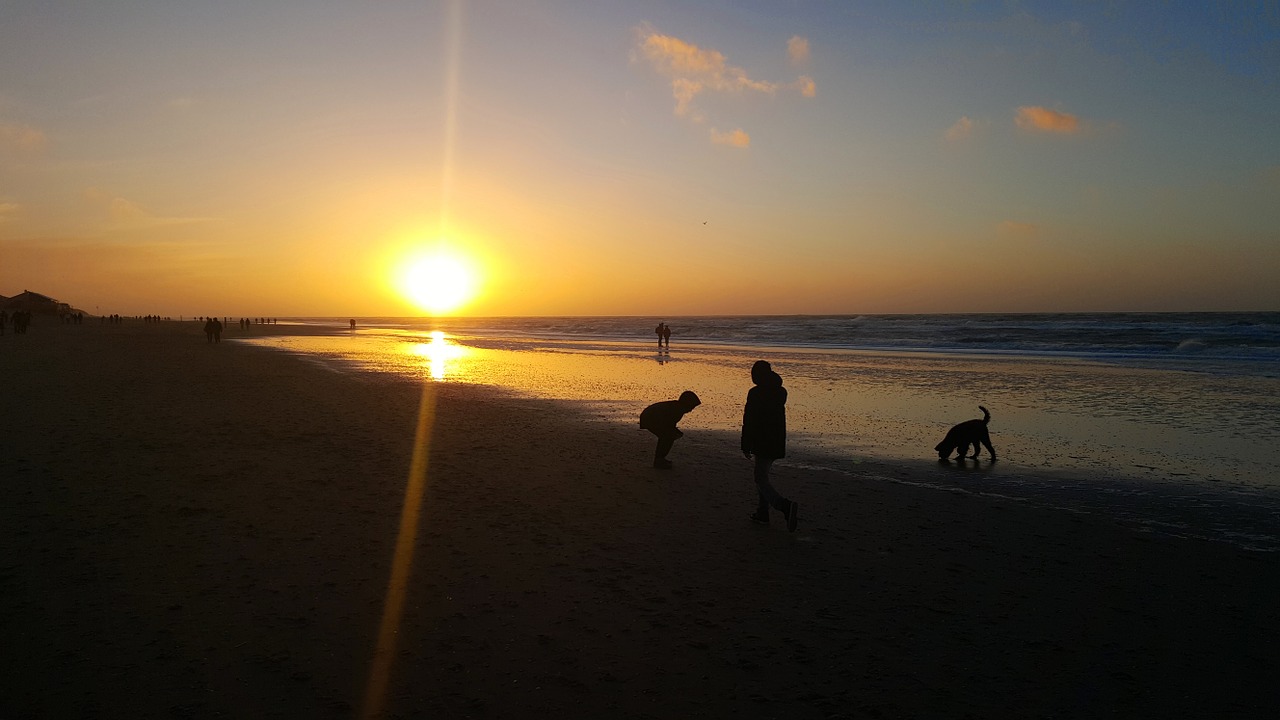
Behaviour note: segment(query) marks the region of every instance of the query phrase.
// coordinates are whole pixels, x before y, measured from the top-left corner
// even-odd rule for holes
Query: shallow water
[[[487,384],[529,396],[581,402],[595,415],[631,427],[643,406],[694,389],[704,402],[681,423],[686,432],[702,429],[737,432],[752,361],[766,358],[784,378],[789,394],[790,462],[865,475],[888,462],[911,467],[907,480],[882,471],[885,479],[1008,496],[1047,506],[1107,514],[1165,532],[1223,539],[1260,550],[1280,547],[1280,484],[1273,471],[1280,460],[1280,381],[1272,377],[1136,367],[1081,358],[866,351],[699,343],[663,353],[640,343],[590,339],[430,333],[412,329],[376,327],[333,335],[266,337],[247,342],[293,352],[342,370],[362,370],[433,381]],[[951,424],[980,415],[979,403],[992,411],[991,432],[1000,460],[939,464],[932,448]]]

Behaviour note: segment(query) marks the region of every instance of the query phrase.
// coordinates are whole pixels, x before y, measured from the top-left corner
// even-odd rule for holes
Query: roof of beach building
[[[55,299],[45,295],[27,290],[17,295],[5,298],[0,295],[0,306],[6,309],[53,312],[65,312],[70,306]]]

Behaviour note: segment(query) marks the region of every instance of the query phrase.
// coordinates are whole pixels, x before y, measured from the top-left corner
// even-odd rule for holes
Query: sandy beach
[[[575,403],[518,398],[489,387],[338,373],[286,354],[229,342],[207,344],[197,323],[62,326],[41,318],[28,335],[0,337],[1,408],[0,641],[7,662],[0,684],[0,717],[348,718],[352,717],[895,718],[1270,718],[1280,703],[1272,660],[1280,635],[1280,555],[1146,533],[1097,517],[1036,508],[1010,501],[779,465],[774,481],[802,504],[799,531],[749,523],[755,490],[734,437],[690,431],[673,452],[674,471],[651,469],[652,437],[638,429],[591,420]],[[415,478],[423,481],[419,516],[405,529],[400,519]],[[395,566],[401,570],[402,603],[387,602]]]

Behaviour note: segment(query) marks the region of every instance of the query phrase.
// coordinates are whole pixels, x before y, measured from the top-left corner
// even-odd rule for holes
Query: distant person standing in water
[[[665,344],[668,351],[670,347],[670,342],[671,330],[667,324],[663,323],[662,328],[662,340]]]
[[[349,324],[350,322],[350,329],[355,331],[356,327],[356,322],[354,319],[350,319]]]
[[[754,478],[758,492],[758,508],[750,517],[755,523],[768,524],[770,506],[784,514],[789,531],[795,532],[798,522],[798,503],[782,497],[770,483],[769,474],[772,464],[778,459],[785,457],[786,431],[785,405],[788,396],[780,377],[767,361],[759,360],[752,366],[751,375],[754,386],[748,393],[744,410],[741,439],[741,448],[745,457],[754,459]]]
[[[694,392],[686,390],[675,400],[658,402],[646,407],[640,415],[640,427],[649,431],[658,437],[654,455],[653,467],[659,469],[671,469],[672,463],[666,458],[675,441],[684,435],[676,426],[683,416],[701,404],[700,400]]]
[[[663,330],[665,324],[660,322],[655,329],[655,333],[657,336],[657,344],[660,351],[663,344]]]

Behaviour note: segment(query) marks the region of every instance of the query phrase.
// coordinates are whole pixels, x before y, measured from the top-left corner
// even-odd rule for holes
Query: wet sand
[[[651,435],[595,421],[574,403],[516,398],[479,385],[429,384],[434,414],[420,515],[408,534],[400,526],[423,398],[422,383],[334,372],[288,355],[228,342],[209,346],[195,323],[58,326],[44,320],[25,336],[0,338],[4,502],[0,504],[0,643],[8,660],[0,687],[0,717],[358,717],[373,706],[389,717],[679,717],[818,718],[973,717],[1270,717],[1280,701],[1270,661],[1280,635],[1280,556],[1222,544],[1152,535],[1093,516],[1033,508],[1015,502],[788,466],[777,467],[775,484],[802,503],[799,532],[748,523],[755,491],[732,436],[692,431],[676,444],[671,472],[650,469]],[[378,647],[398,541],[413,553],[398,623]],[[373,669],[386,669],[385,693],[368,703]],[[887,469],[911,481],[911,465]]]

